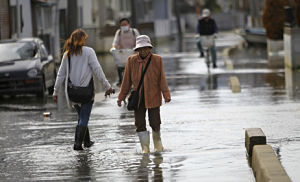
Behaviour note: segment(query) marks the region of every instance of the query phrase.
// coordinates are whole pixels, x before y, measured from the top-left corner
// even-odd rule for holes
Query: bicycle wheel
[[[205,58],[206,63],[208,70],[210,67],[210,55],[209,50],[210,49],[206,50],[206,53]]]

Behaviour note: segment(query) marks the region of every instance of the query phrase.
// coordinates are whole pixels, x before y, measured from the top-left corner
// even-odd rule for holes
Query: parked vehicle
[[[35,94],[38,96],[44,96],[47,90],[49,94],[52,94],[55,82],[56,76],[55,62],[52,55],[49,55],[42,40],[38,38],[24,38],[16,40],[10,40],[0,41],[0,95],[9,95],[13,96],[17,94],[25,94],[30,93]]]
[[[257,44],[262,44],[266,45],[267,41],[266,40],[266,30],[262,27],[256,27],[254,28],[245,28],[245,29],[241,31],[241,34],[244,38],[247,41],[248,45]]]

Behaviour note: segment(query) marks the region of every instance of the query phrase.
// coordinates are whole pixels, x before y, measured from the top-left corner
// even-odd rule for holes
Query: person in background
[[[140,35],[138,30],[134,28],[131,28],[129,19],[127,18],[123,18],[119,20],[120,25],[120,29],[117,30],[112,44],[112,48],[109,50],[112,51],[116,49],[118,50],[125,49],[132,49],[135,47],[136,37]],[[122,77],[124,70],[124,68],[123,67],[119,67],[117,68],[119,79],[119,83],[120,85],[122,81]]]
[[[88,123],[94,101],[94,98],[90,101],[86,103],[70,103],[67,90],[68,78],[69,78],[73,85],[81,87],[87,87],[91,81],[93,85],[93,74],[97,77],[104,87],[106,91],[105,95],[109,95],[115,91],[112,89],[110,84],[107,80],[105,75],[95,53],[95,51],[91,48],[84,45],[88,36],[82,29],[76,29],[66,41],[64,45],[64,52],[63,56],[56,80],[54,88],[53,96],[53,100],[57,102],[58,98],[58,92],[63,82],[65,81],[65,93],[67,101],[68,106],[73,105],[76,110],[78,114],[78,123],[76,127],[75,136],[74,150],[83,150],[82,145],[83,141],[85,147],[90,147],[95,143],[90,140],[90,136],[88,127]],[[68,55],[70,58],[70,64],[69,66]]]
[[[204,36],[215,35],[217,32],[218,34],[218,28],[216,24],[215,20],[210,17],[211,14],[209,9],[203,9],[202,13],[202,17],[199,21],[198,19],[197,32],[200,36]],[[217,67],[216,62],[217,55],[216,54],[216,48],[215,43],[211,49],[212,55],[213,68],[215,68]],[[203,49],[201,43],[201,39],[199,38],[197,42],[197,46],[200,52],[200,57],[202,57],[204,56]]]
[[[133,55],[128,58],[125,70],[124,77],[118,97],[117,105],[121,108],[121,104],[125,99],[131,88],[134,90],[137,90],[138,85],[147,62],[151,61],[150,62],[146,71],[139,94],[139,103],[138,108],[134,112],[136,130],[140,141],[143,153],[148,153],[150,152],[149,148],[150,140],[149,132],[146,128],[146,122],[145,118],[147,109],[148,111],[149,122],[152,129],[152,136],[154,144],[155,151],[159,152],[163,151],[163,148],[161,140],[160,127],[161,122],[160,113],[160,107],[162,103],[162,94],[166,103],[171,101],[170,91],[169,91],[164,72],[163,64],[162,59],[159,55],[151,53],[152,44],[149,37],[145,35],[139,35],[136,40],[136,47],[134,48],[138,53]]]

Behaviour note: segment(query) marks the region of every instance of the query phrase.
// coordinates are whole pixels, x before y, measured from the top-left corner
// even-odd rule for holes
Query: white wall
[[[88,26],[94,25],[93,24],[92,18],[93,8],[93,0],[84,0],[84,3],[82,7],[83,12],[82,17],[83,15],[83,27]]]
[[[20,25],[20,34],[19,36],[20,38],[25,37],[31,37],[32,35],[32,22],[31,5],[31,1],[29,0],[10,0],[10,6],[16,6],[18,3],[20,7],[21,5],[22,7],[22,16],[19,17],[22,17],[22,20],[20,19],[19,23]],[[15,34],[11,36],[14,38],[18,38],[18,36],[19,35]],[[23,22],[23,27],[21,27],[21,21],[24,21]]]
[[[58,3],[59,9],[67,9],[67,0],[59,0]]]

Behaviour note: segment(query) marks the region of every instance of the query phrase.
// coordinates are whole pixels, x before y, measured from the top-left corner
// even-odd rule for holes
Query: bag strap
[[[139,83],[137,90],[138,92],[140,89],[141,85],[143,81],[144,76],[151,61],[152,55],[153,54],[151,54],[149,59],[143,72],[140,80]]]
[[[70,59],[71,59],[69,54],[67,54],[68,56],[68,69],[69,67],[68,71],[69,69],[68,77],[68,81],[70,81],[71,83],[70,76]]]

